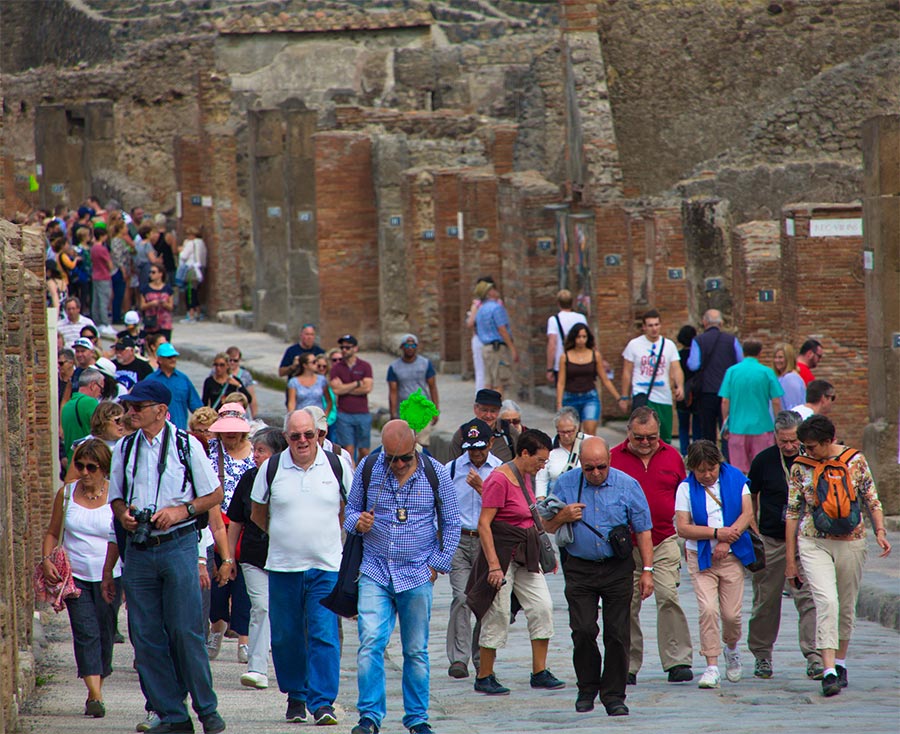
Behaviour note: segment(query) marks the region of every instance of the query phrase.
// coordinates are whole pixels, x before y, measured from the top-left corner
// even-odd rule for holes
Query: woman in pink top
[[[483,555],[488,567],[487,583],[497,591],[491,606],[481,618],[479,677],[475,679],[474,690],[489,695],[507,695],[511,691],[499,683],[494,673],[496,650],[505,646],[509,625],[511,598],[513,590],[525,613],[532,647],[532,671],[530,683],[532,688],[551,689],[563,688],[565,683],[556,678],[546,667],[549,640],[553,633],[553,604],[547,584],[539,565],[538,533],[530,506],[534,504],[534,475],[546,464],[552,445],[550,437],[539,430],[531,429],[522,432],[516,443],[516,456],[513,461],[494,470],[484,482],[482,490],[482,508],[478,526]]]
[[[113,268],[111,255],[107,245],[108,235],[105,227],[95,227],[94,232],[95,241],[90,250],[92,266],[92,319],[98,327],[109,327],[109,321],[108,312],[112,296],[111,274]]]

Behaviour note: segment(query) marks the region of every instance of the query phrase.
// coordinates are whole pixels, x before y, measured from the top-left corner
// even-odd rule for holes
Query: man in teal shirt
[[[758,358],[762,350],[761,342],[751,339],[743,343],[744,360],[727,370],[718,394],[722,398],[723,428],[723,437],[727,437],[730,463],[744,473],[748,473],[752,460],[758,453],[774,444],[774,417],[781,409],[780,398],[784,393],[775,373],[771,368],[760,363]]]
[[[166,342],[160,345],[157,351],[157,357],[159,368],[144,380],[159,380],[170,390],[172,398],[169,407],[169,419],[177,427],[183,430],[188,430],[188,420],[190,413],[203,405],[200,397],[193,384],[186,374],[176,369],[177,358],[179,354],[171,344]]]

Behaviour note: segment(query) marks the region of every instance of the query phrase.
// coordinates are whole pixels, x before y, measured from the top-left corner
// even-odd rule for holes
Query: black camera
[[[132,515],[138,524],[132,536],[132,545],[139,546],[145,546],[150,538],[153,525],[151,519],[155,511],[153,507],[148,507],[141,510],[133,510]]]

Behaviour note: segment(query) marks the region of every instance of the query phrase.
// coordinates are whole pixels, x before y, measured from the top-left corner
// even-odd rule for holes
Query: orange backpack
[[[836,536],[849,535],[858,525],[861,519],[861,512],[856,490],[851,478],[848,463],[858,452],[851,448],[847,448],[837,457],[820,461],[804,456],[797,457],[794,463],[811,467],[813,471],[813,486],[815,494],[815,501],[812,512],[814,525],[820,532]]]

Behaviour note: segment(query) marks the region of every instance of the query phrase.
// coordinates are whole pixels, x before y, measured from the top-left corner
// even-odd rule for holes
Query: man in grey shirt
[[[404,334],[400,340],[401,357],[394,361],[388,368],[387,379],[389,390],[389,406],[391,419],[399,419],[399,405],[417,390],[421,388],[424,394],[439,408],[439,399],[436,381],[436,372],[430,360],[417,354],[418,340],[414,334]],[[437,420],[436,417],[430,425],[417,434],[417,442],[423,446],[427,446],[432,427]]]

